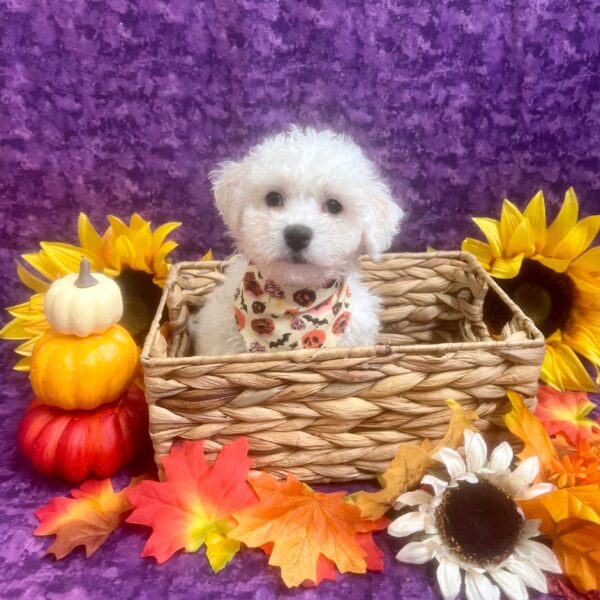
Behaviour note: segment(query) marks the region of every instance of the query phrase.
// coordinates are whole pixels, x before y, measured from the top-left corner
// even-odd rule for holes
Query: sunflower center
[[[569,277],[563,273],[558,273],[531,259],[524,259],[519,274],[511,279],[495,279],[498,284],[535,324],[545,337],[549,337],[558,329],[563,330],[567,327],[574,299],[574,287]],[[486,296],[483,309],[484,319],[494,333],[499,333],[506,322],[513,318],[510,310],[492,289]]]
[[[436,525],[446,545],[454,550],[464,560],[482,565],[499,563],[510,555],[514,549],[520,535],[523,521],[513,500],[502,490],[489,482],[482,480],[474,484],[462,481],[455,487],[447,488],[442,497],[442,501],[435,514]]]
[[[153,281],[153,275],[142,271],[126,269],[115,279],[121,290],[123,298],[123,317],[119,323],[129,331],[138,345],[142,345],[147,334],[155,314],[163,291]]]

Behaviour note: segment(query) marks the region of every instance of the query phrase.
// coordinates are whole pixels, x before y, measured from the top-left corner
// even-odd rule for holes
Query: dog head
[[[345,277],[360,254],[366,252],[376,259],[391,244],[403,213],[393,200],[388,187],[381,179],[375,167],[348,137],[328,131],[302,130],[293,126],[289,131],[269,138],[253,148],[242,161],[222,163],[211,175],[216,206],[245,256],[275,280],[284,283],[322,283],[327,280]]]

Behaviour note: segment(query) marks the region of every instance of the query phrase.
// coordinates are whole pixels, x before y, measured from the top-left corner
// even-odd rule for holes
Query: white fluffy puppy
[[[363,251],[377,259],[391,244],[403,213],[393,200],[388,187],[382,180],[376,168],[349,137],[331,132],[293,127],[288,131],[269,138],[253,148],[240,162],[224,162],[210,175],[217,208],[233,236],[241,253],[228,268],[224,282],[214,290],[201,310],[190,319],[189,329],[196,354],[217,355],[249,351],[284,350],[325,346],[361,346],[374,344],[379,328],[379,300],[362,285],[356,261]],[[329,330],[325,333],[316,332],[325,323]],[[307,315],[304,311],[305,305],[312,309]],[[253,331],[248,334],[250,320]]]

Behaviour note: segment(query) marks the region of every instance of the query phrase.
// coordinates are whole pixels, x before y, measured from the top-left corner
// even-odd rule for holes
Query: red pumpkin
[[[139,387],[133,386],[112,403],[103,405],[93,410],[67,410],[43,404],[35,399],[19,426],[18,439],[20,449],[38,471],[50,477],[59,477],[71,482],[79,482],[91,477],[103,478],[110,477],[130,461],[148,442],[148,414],[144,393]]]

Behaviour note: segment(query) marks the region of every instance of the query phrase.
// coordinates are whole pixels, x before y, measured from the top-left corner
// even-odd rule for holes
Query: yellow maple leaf
[[[287,481],[279,481],[265,473],[250,483],[260,500],[258,504],[233,514],[238,524],[227,536],[251,547],[261,547],[270,554],[269,564],[280,567],[283,581],[289,587],[297,586],[307,581],[318,583],[322,578],[318,572],[319,561],[323,558],[333,562],[340,572],[365,573],[368,567],[369,551],[357,541],[357,536],[385,527],[389,521],[372,522],[363,520],[357,507],[345,502],[345,493],[317,493],[288,473]],[[371,548],[377,549],[372,543]]]
[[[474,411],[465,411],[455,400],[448,400],[447,404],[452,409],[452,415],[445,435],[434,446],[427,440],[423,441],[419,446],[412,444],[401,445],[396,455],[385,472],[378,477],[383,489],[376,492],[357,492],[350,497],[350,501],[359,507],[363,518],[375,519],[379,518],[389,510],[394,502],[401,494],[418,485],[425,474],[432,461],[432,454],[442,447],[456,448],[462,439],[464,428],[472,428],[472,422],[478,417]]]

